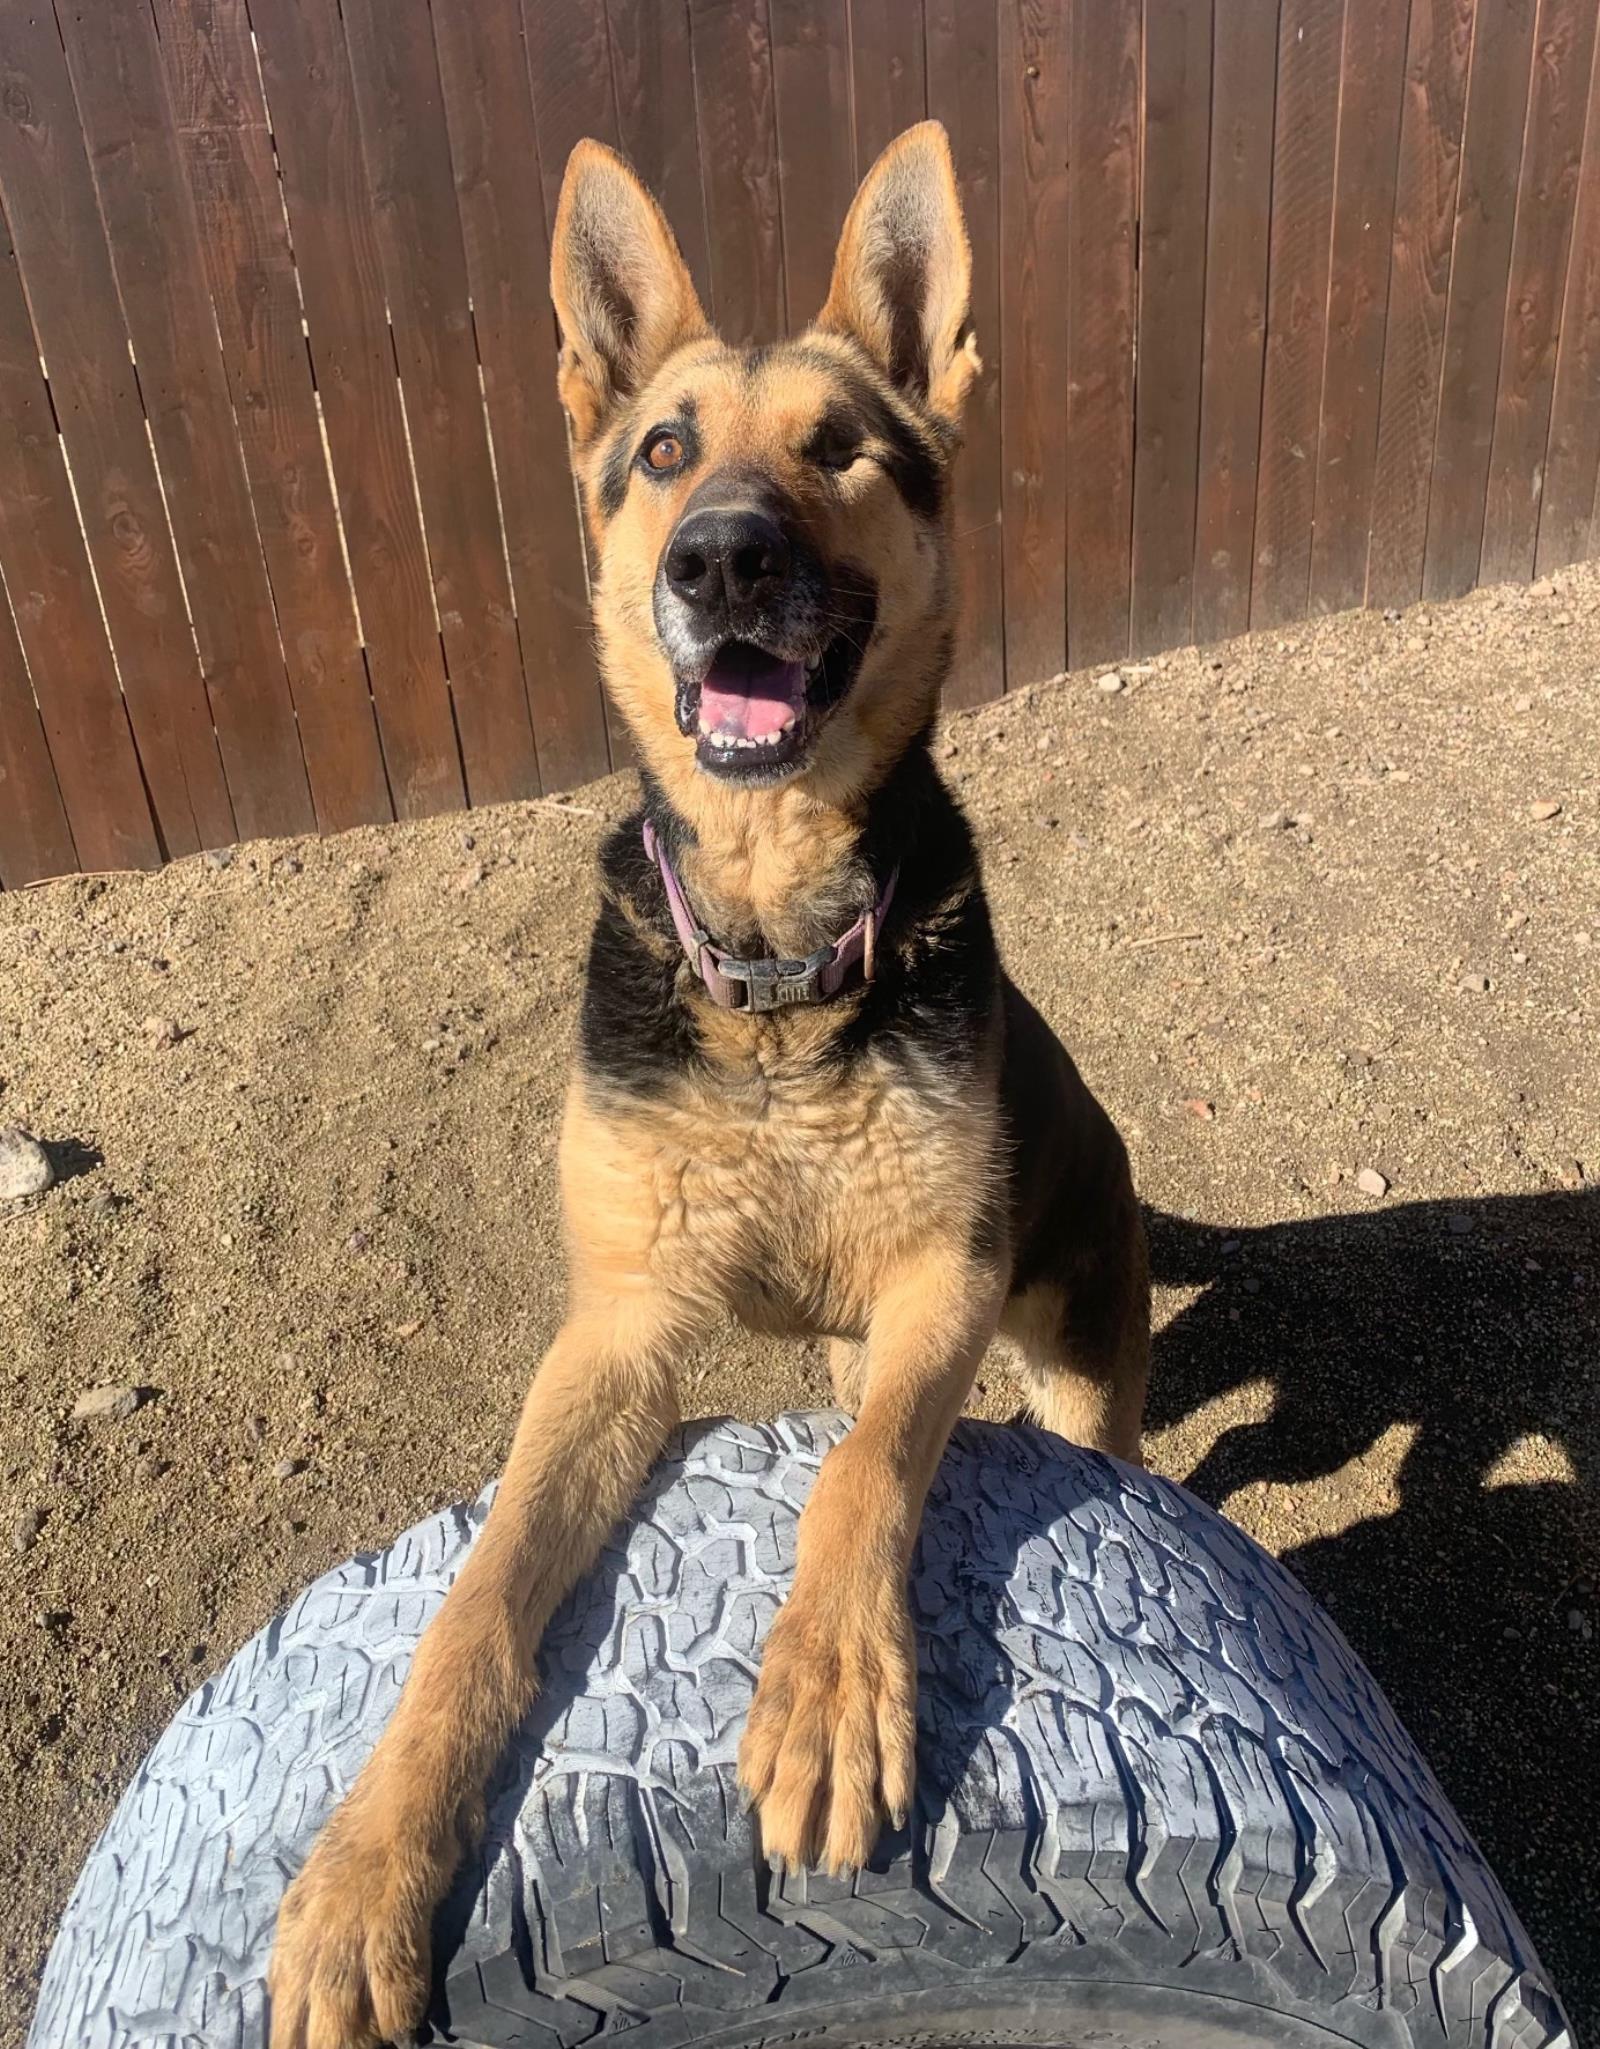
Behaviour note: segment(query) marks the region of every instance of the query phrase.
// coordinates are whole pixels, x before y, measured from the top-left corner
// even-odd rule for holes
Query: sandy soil
[[[1120,691],[1076,676],[949,722],[942,755],[980,827],[1007,957],[1126,1131],[1155,1226],[1161,1292],[1149,1454],[1293,1563],[1367,1656],[1500,1871],[1583,2027],[1599,2021],[1600,1649],[1595,1642],[1600,1274],[1600,572],[1389,620],[1365,614],[1124,670]],[[560,1308],[552,1146],[601,831],[631,800],[622,777],[556,802],[185,862],[156,877],[81,880],[0,898],[0,1113],[49,1141],[60,1184],[0,1213],[0,1962],[0,2042],[19,2043],[44,1947],[84,1850],[175,1702],[324,1566],[475,1490],[501,1461],[522,1387]],[[754,1415],[828,1400],[821,1357],[730,1336],[688,1371],[686,1409]],[[121,1421],[74,1421],[74,1402],[103,1382],[143,1391]],[[984,1413],[1011,1411],[1010,1379],[997,1359],[979,1381]]]

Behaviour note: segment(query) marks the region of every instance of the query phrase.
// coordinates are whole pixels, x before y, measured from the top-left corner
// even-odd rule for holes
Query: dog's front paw
[[[429,2000],[431,1916],[452,1875],[453,1863],[372,1823],[367,1802],[341,1808],[320,1838],[280,1908],[269,1974],[272,2017],[270,2049],[376,2049],[379,2044],[402,2041],[421,2024]]]
[[[772,1627],[740,1754],[740,1780],[759,1813],[764,1850],[792,1868],[818,1864],[837,1874],[866,1865],[885,1814],[900,1827],[910,1810],[914,1783],[916,1671],[912,1630],[903,1602],[893,1597],[859,1604],[809,1599],[796,1593]]]

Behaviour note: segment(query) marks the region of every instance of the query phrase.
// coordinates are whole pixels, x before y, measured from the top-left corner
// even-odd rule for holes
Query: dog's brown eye
[[[842,471],[850,468],[860,456],[861,452],[859,445],[853,442],[839,441],[825,444],[818,450],[816,459],[821,467],[833,471]]]
[[[664,433],[655,437],[646,448],[646,462],[651,469],[658,472],[667,472],[679,467],[683,459],[683,447],[678,437],[670,433]]]

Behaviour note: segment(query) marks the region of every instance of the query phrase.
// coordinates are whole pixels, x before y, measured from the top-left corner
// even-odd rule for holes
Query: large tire
[[[913,1576],[922,1663],[918,1813],[854,1882],[769,1874],[736,1794],[733,1760],[765,1633],[789,1583],[797,1515],[841,1417],[690,1427],[658,1471],[635,1519],[548,1632],[543,1702],[496,1781],[487,1847],[438,1918],[439,2020],[460,2043],[554,2049],[634,2030],[632,2049],[855,2049],[969,2044],[1211,2049],[1240,2044],[1556,2049],[1570,2038],[1527,1937],[1423,1760],[1338,1632],[1284,1569],[1184,1490],[1044,1434],[962,1425],[935,1481]],[[87,1863],[48,1961],[29,2049],[262,2049],[271,1923],[286,1880],[374,1743],[422,1630],[481,1523],[487,1501],[424,1522],[389,1550],[330,1572],[187,1703],[151,1753]]]

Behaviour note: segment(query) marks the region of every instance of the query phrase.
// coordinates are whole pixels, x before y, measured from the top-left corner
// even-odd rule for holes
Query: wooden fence
[[[1397,605],[1552,568],[1591,551],[1600,450],[1600,93],[1594,0],[526,0],[48,0],[0,0],[0,577],[0,882],[152,863],[240,837],[341,827],[569,786],[625,758],[601,701],[587,632],[585,568],[554,388],[547,235],[567,150],[586,133],[623,146],[665,201],[707,305],[730,337],[764,339],[805,320],[822,301],[836,232],[858,174],[895,131],[929,113],[951,130],[975,247],[974,319],[985,357],[956,506],[967,630],[953,697],[968,704],[1057,671],[1363,603]]]

